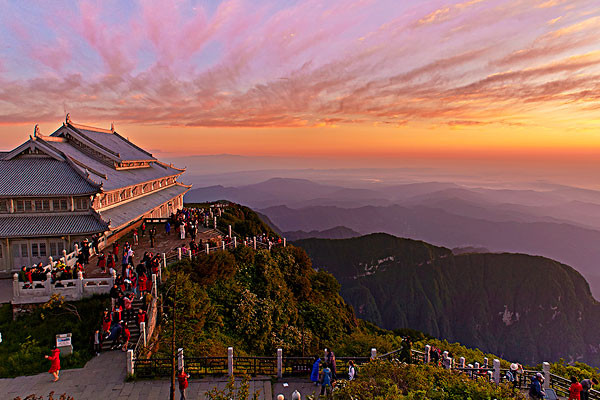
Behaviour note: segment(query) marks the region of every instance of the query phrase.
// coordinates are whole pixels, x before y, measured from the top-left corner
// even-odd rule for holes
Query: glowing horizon
[[[224,153],[258,155],[315,156],[403,156],[473,158],[530,157],[597,160],[600,147],[600,4],[584,0],[482,0],[401,2],[364,0],[350,1],[268,1],[230,0],[211,2],[194,1],[86,2],[67,1],[33,5],[4,0],[0,28],[1,49],[0,68],[0,148],[9,149],[24,141],[38,122],[46,135],[58,127],[67,110],[75,122],[106,127],[114,120],[117,130],[151,151],[184,155]]]

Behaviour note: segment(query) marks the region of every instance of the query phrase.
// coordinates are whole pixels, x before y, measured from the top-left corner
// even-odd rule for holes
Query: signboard
[[[71,339],[72,333],[67,333],[69,334],[60,334],[56,335],[56,346],[58,347],[62,347],[71,346]]]

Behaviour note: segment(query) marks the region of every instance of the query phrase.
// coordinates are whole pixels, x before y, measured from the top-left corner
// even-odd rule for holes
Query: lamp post
[[[176,318],[176,299],[177,295],[178,275],[175,271],[175,282],[171,284],[165,293],[166,296],[172,289],[174,289],[172,305],[171,306],[172,331],[171,350],[171,375],[170,396],[170,400],[175,400],[175,395],[176,391],[175,387],[176,375],[176,355],[175,344],[176,326],[175,322]]]

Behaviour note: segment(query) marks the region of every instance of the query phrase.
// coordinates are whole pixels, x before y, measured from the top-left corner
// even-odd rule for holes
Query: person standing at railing
[[[140,228],[141,234],[142,239],[145,235],[146,228],[146,224],[145,221],[143,221]]]
[[[593,385],[597,385],[599,383],[598,382],[595,377],[591,379],[585,379],[580,382],[581,385],[583,390],[582,389],[581,396],[581,400],[589,400],[589,391],[592,389]]]
[[[134,245],[138,245],[139,243],[138,231],[137,228],[134,228],[133,233],[133,241]]]
[[[329,394],[331,393],[332,383],[333,382],[332,371],[330,368],[328,363],[326,362],[324,365],[322,372],[321,383],[321,396],[325,395],[326,393]]]
[[[169,221],[167,220],[165,224],[165,232],[167,236],[170,236],[171,229],[171,225]]]
[[[580,394],[583,390],[581,383],[579,383],[576,377],[571,377],[571,385],[569,389],[569,396],[568,400],[580,400],[581,398]]]
[[[311,381],[316,385],[320,384],[319,383],[319,371],[321,363],[321,359],[315,355],[314,360],[315,360],[312,367],[311,376]]]
[[[545,397],[545,393],[542,389],[542,383],[544,382],[544,378],[542,374],[538,372],[532,380],[529,390],[529,397],[532,399],[542,399]]]
[[[356,368],[353,360],[350,360],[349,362],[348,373],[348,377],[349,381],[351,381],[355,379],[356,375]]]

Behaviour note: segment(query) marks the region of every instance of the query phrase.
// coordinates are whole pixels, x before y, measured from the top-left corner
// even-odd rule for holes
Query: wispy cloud
[[[542,1],[507,0],[429,1],[410,6],[391,0],[252,2],[248,0],[224,0],[215,4],[166,1],[154,1],[65,3],[63,8],[53,4],[30,6],[10,2],[4,3],[0,26],[0,123],[39,122],[63,118],[65,107],[79,120],[102,120],[153,124],[216,127],[281,127],[332,126],[379,123],[402,126],[414,123],[453,126],[479,126],[493,124],[522,124],[523,112],[550,112],[569,103],[572,119],[597,109],[600,68],[600,5],[590,0]],[[531,120],[527,123],[545,125],[547,120]]]

